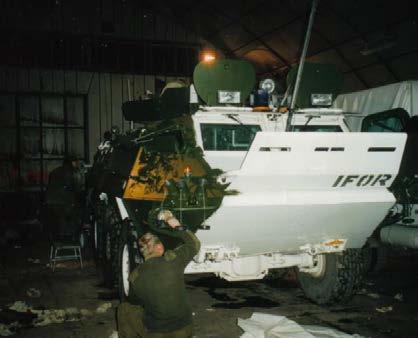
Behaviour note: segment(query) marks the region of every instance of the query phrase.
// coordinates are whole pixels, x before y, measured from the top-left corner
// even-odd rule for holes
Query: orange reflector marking
[[[329,246],[336,247],[341,245],[345,243],[343,242],[345,241],[337,239],[335,240],[334,240],[324,243],[324,245]]]
[[[257,106],[253,108],[253,112],[268,112],[272,110],[267,106]]]

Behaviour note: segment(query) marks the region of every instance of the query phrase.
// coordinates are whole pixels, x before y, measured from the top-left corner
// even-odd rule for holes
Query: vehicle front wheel
[[[129,276],[132,271],[137,265],[143,261],[142,256],[139,255],[138,249],[136,243],[136,239],[131,232],[128,226],[126,224],[122,229],[120,238],[118,258],[118,285],[119,297],[121,301],[126,300],[129,294],[130,283],[129,282]]]
[[[298,280],[307,298],[318,304],[328,304],[346,302],[350,299],[358,289],[362,281],[364,274],[363,259],[361,250],[349,249],[342,253],[326,254],[321,254],[316,257],[316,266],[308,272],[298,271]]]

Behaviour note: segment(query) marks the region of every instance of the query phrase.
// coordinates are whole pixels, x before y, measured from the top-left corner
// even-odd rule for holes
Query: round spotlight
[[[261,79],[259,87],[264,90],[269,94],[273,93],[273,92],[275,89],[276,85],[274,80],[269,78],[267,78],[262,80]]]

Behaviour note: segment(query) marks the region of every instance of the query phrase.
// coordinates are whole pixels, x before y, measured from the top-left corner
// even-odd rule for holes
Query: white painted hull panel
[[[332,239],[346,239],[348,248],[360,248],[386,215],[395,202],[395,198],[387,189],[395,178],[398,172],[406,138],[406,134],[376,133],[300,133],[258,132],[239,170],[228,172],[223,177],[224,181],[230,183],[229,189],[239,191],[238,195],[226,196],[220,207],[204,224],[211,226],[210,230],[199,231],[198,235],[204,246],[219,245],[234,245],[240,247],[240,254],[247,255],[272,252],[297,251],[304,245],[309,244],[316,245]]]
[[[223,204],[214,215],[204,223],[211,226],[210,230],[204,230],[197,232],[203,246],[227,244],[234,244],[240,248],[240,254],[245,255],[273,252],[297,252],[301,246],[308,244],[318,244],[333,239],[348,239],[347,248],[357,248],[362,247],[366,240],[392,207],[395,201],[392,195],[388,193],[386,201],[364,201],[337,203],[318,203],[311,199],[298,204],[294,203],[266,204],[258,204],[256,196],[251,204],[234,201],[235,196],[226,197]]]

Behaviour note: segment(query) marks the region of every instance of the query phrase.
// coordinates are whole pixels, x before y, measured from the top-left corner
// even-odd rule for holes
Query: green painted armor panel
[[[218,91],[239,91],[241,99],[241,106],[245,101],[254,87],[255,81],[255,72],[253,66],[246,61],[240,60],[230,60],[226,59],[216,61],[213,63],[200,62],[195,68],[193,76],[194,84],[196,90],[199,96],[207,105],[212,106],[220,105],[218,101]]]
[[[331,93],[334,100],[339,93],[343,83],[343,76],[341,72],[339,72],[334,64],[305,63],[296,104],[296,108],[302,108],[311,107],[311,102],[310,100],[311,94],[322,94]],[[292,87],[293,91],[297,74],[297,65],[289,71],[287,78],[287,85]]]

